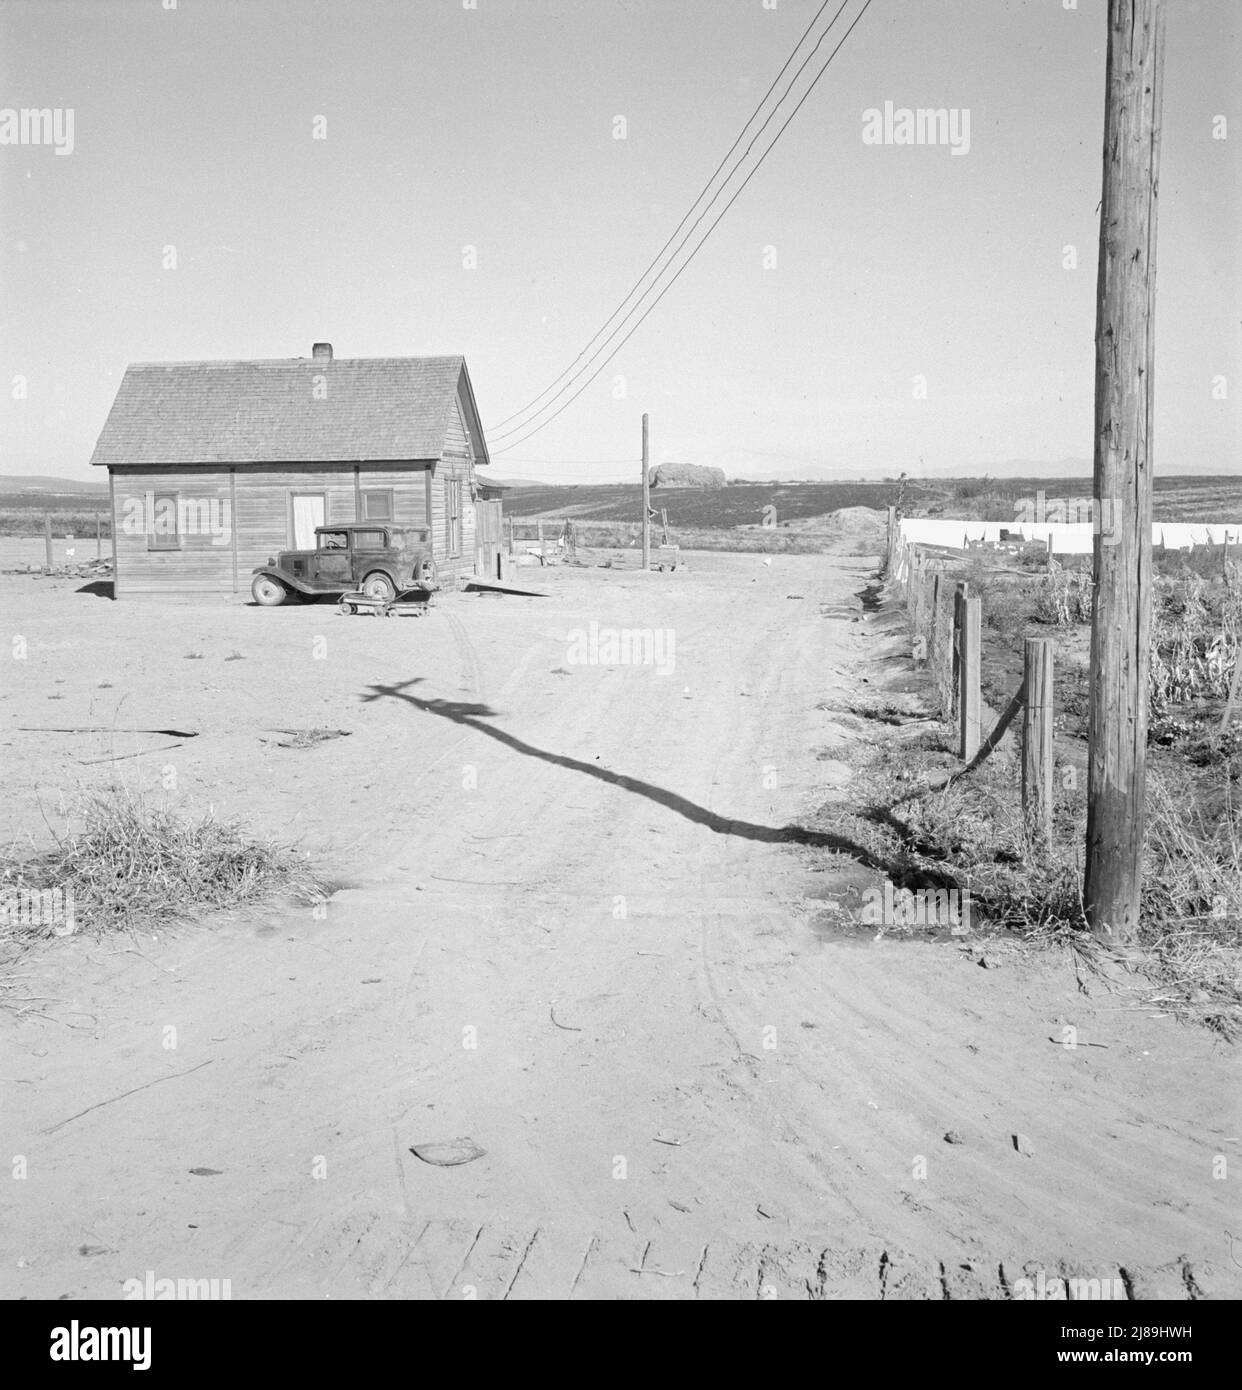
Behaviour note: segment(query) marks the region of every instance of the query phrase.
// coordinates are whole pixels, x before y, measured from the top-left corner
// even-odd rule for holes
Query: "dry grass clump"
[[[1142,1007],[1202,1022],[1230,1040],[1242,1037],[1242,801],[1227,769],[1211,784],[1149,766],[1144,884],[1139,939],[1133,948],[1116,953],[1088,933],[1081,896],[1085,831],[1085,774],[1076,787],[1057,786],[1052,834],[1047,846],[1030,846],[1022,823],[1015,754],[1004,746],[977,769],[939,789],[932,789],[961,764],[925,740],[893,740],[859,778],[871,805],[856,815],[833,813],[830,828],[851,835],[887,864],[893,881],[950,881],[969,894],[976,919],[1035,944],[1068,946],[1090,966],[1121,962],[1130,970],[1131,990]],[[866,837],[846,821],[866,821]]]
[[[1227,777],[1206,797],[1201,790],[1197,798],[1186,779],[1148,769],[1145,904],[1156,922],[1192,926],[1218,936],[1242,938],[1242,799]]]
[[[59,902],[71,904],[72,930],[100,933],[166,926],[211,911],[233,908],[277,895],[308,903],[326,897],[332,889],[317,878],[306,859],[287,846],[250,836],[241,826],[208,815],[191,820],[122,790],[87,795],[72,827],[59,834],[53,849],[22,858],[12,850],[0,856],[0,872],[7,901],[11,903],[22,894],[60,893]],[[56,924],[10,912],[2,930],[11,944],[53,934]]]
[[[1242,805],[1227,776],[1219,793],[1211,801],[1195,801],[1178,779],[1149,770],[1145,876],[1141,943],[1147,953],[1147,972],[1158,988],[1145,996],[1145,1002],[1181,1015],[1195,1016],[1230,1039],[1242,1034]]]

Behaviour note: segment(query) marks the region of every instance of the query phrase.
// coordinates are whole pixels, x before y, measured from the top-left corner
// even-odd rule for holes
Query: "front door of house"
[[[290,495],[290,545],[293,550],[311,550],[315,548],[315,528],[326,523],[326,495],[322,493],[294,493]]]

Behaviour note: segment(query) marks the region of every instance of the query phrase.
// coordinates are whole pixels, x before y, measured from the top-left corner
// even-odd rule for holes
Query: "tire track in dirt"
[[[790,1135],[805,1184],[821,1197],[831,1192],[838,1218],[868,1229],[864,1214],[849,1195],[849,1186],[867,1173],[856,1161],[848,1175],[838,1172],[840,1160],[829,1161],[808,1138],[807,1107],[790,1092],[790,1070],[811,1090],[822,1126],[826,1088],[822,1077],[800,1062],[796,1051],[782,1049],[766,1067],[757,1061],[728,1015],[745,1016],[745,1032],[758,1038],[771,1028],[772,1011],[762,1009],[747,986],[744,970],[736,969],[729,975],[729,993],[740,996],[726,1003],[716,981],[709,940],[714,931],[733,960],[754,953],[752,933],[756,921],[774,909],[781,869],[769,867],[767,891],[754,898],[755,916],[749,923],[734,916],[701,918],[700,955],[705,989],[719,1020],[745,1063],[743,1088],[752,1104],[767,1112],[779,1130]],[[807,609],[784,609],[782,622],[769,625],[740,661],[730,643],[730,674],[735,689],[748,681],[758,718],[750,721],[751,745],[739,750],[734,739],[721,740],[721,763],[748,764],[756,781],[777,749],[753,745],[774,742],[785,752],[812,694],[821,649],[830,630],[818,621],[800,617]],[[706,893],[709,875],[724,872],[752,874],[756,854],[752,847],[727,834],[720,847],[721,866],[703,866],[700,880]],[[765,863],[787,852],[784,845],[768,849],[762,858]],[[820,580],[834,589],[841,576],[829,569]],[[789,730],[769,711],[785,710]],[[711,809],[716,810],[718,781],[712,781]],[[769,815],[774,829],[782,820],[769,805]],[[726,793],[737,797],[736,774]],[[795,922],[785,921],[785,934],[797,929]],[[757,689],[754,685],[754,673],[761,673]],[[769,1094],[774,1081],[779,1095]],[[779,799],[788,806],[788,794]]]

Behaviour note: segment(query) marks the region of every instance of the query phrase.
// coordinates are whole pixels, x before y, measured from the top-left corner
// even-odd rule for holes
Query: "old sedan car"
[[[372,522],[316,527],[314,549],[283,551],[253,571],[252,593],[257,604],[274,607],[295,596],[339,595],[348,591],[359,591],[376,600],[389,601],[412,589],[432,590],[438,587],[438,571],[431,552],[430,531],[424,527],[400,527]]]

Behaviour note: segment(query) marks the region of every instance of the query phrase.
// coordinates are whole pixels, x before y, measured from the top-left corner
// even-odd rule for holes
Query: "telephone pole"
[[[1116,943],[1132,940],[1137,932],[1141,897],[1144,834],[1151,583],[1152,400],[1157,208],[1165,0],[1108,0],[1106,99],[1097,293],[1094,457],[1095,531],[1090,687],[1088,799],[1084,904],[1088,925],[1097,938]]]
[[[650,564],[649,447],[649,415],[645,412],[642,417],[642,571],[649,570]]]

